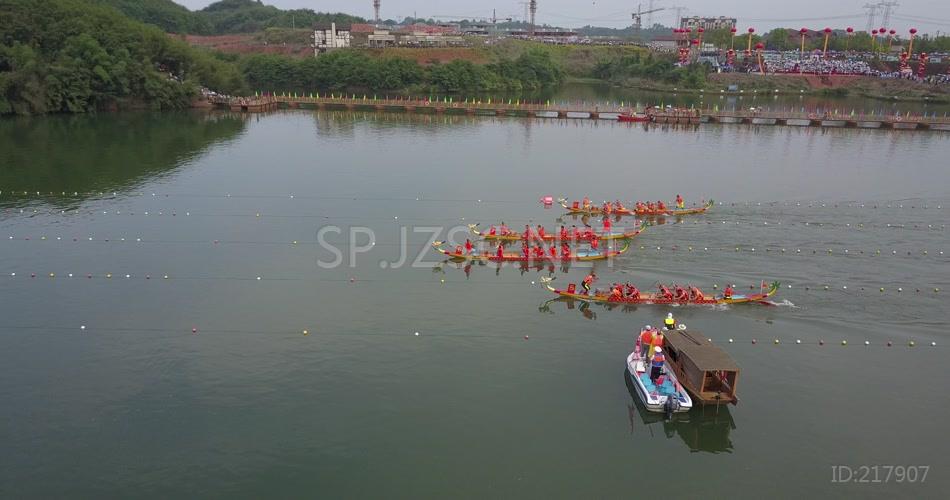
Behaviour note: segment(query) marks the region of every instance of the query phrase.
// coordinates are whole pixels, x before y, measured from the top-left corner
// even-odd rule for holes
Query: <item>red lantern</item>
[[[755,29],[751,27],[746,31],[751,34],[755,32]]]
[[[913,35],[917,33],[917,29],[916,28],[912,28],[908,31],[911,32],[909,33]]]
[[[705,31],[704,28],[700,27],[699,27],[697,31],[700,33],[703,33]]]
[[[853,27],[848,27],[847,26],[846,31],[848,34],[852,34],[854,31]]]
[[[733,27],[731,29],[730,27],[730,32],[734,34],[735,33],[737,32],[737,28]]]
[[[873,29],[871,33],[872,33],[872,36],[876,36],[878,34],[878,30],[877,29]]]
[[[883,28],[879,28],[879,33],[883,33],[882,34],[887,32],[887,29],[882,27]]]
[[[889,29],[889,33],[892,37],[893,36],[896,34],[896,30],[892,29],[890,31]]]
[[[764,45],[762,42],[758,42],[755,46],[756,51],[757,50],[761,50],[764,49]]]
[[[803,27],[803,28],[800,29],[800,34],[803,35],[807,34],[809,30],[808,29]]]
[[[829,27],[826,27],[824,30],[824,31],[826,34],[830,34],[832,31],[833,30]]]

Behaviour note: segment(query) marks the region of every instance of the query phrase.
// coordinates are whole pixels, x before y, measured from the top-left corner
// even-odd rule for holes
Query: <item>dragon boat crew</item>
[[[566,241],[569,239],[568,236],[568,232],[564,226],[562,225],[560,228],[559,233],[559,237],[561,241]]]
[[[625,286],[626,296],[627,298],[636,300],[640,298],[640,292],[638,288],[634,285],[628,282],[627,282]]]
[[[589,198],[590,197],[585,196],[582,203],[582,208],[585,210],[590,210],[591,206],[591,202]]]
[[[538,224],[537,229],[537,235],[539,240],[544,240],[545,236],[546,236],[546,232],[543,226]]]
[[[685,203],[683,198],[680,194],[676,194],[676,204],[677,208],[682,209],[686,208],[685,207]]]
[[[470,239],[467,238],[465,242],[465,248],[466,254],[467,254],[471,255],[473,251],[473,245]]]
[[[731,284],[728,284],[724,290],[723,294],[724,298],[731,298],[734,292],[734,290]]]
[[[687,290],[683,287],[678,285],[674,285],[674,298],[678,301],[688,301],[689,297]]]
[[[694,301],[701,301],[705,299],[704,295],[698,287],[694,286],[690,286],[690,299]]]
[[[659,212],[665,212],[667,211],[667,207],[663,201],[657,201],[657,203],[656,207]]]
[[[611,230],[612,224],[610,220],[609,215],[608,217],[604,217],[603,222],[603,232],[605,235],[609,235]]]

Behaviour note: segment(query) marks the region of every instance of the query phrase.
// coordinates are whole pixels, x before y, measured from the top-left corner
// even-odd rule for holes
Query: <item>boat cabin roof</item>
[[[680,354],[689,358],[698,369],[705,371],[738,371],[739,369],[734,360],[724,351],[710,342],[703,335],[698,332],[678,330],[665,335],[665,342]]]

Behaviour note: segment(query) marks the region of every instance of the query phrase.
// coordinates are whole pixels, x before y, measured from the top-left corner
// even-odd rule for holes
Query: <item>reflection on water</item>
[[[0,119],[0,184],[6,192],[0,199],[0,206],[15,206],[25,199],[46,201],[56,207],[70,208],[93,192],[126,190],[140,183],[152,181],[193,162],[213,145],[236,138],[244,129],[245,116],[227,113],[144,113],[34,117],[13,117]]]
[[[685,413],[675,414],[668,422],[663,413],[649,412],[642,403],[630,378],[628,371],[624,368],[623,377],[632,401],[627,407],[630,426],[630,434],[640,439],[664,436],[668,439],[678,436],[687,446],[691,452],[724,453],[731,453],[734,448],[729,433],[737,428],[727,405],[710,407],[698,405]]]

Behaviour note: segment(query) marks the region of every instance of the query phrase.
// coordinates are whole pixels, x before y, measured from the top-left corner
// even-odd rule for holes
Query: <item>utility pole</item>
[[[879,4],[865,4],[862,8],[868,11],[868,18],[866,28],[866,32],[870,34],[872,30],[876,28],[875,23],[875,19],[877,11],[880,6]]]
[[[893,9],[900,5],[895,1],[883,1],[878,4],[883,8],[882,25],[886,27],[890,27],[890,21]]]

